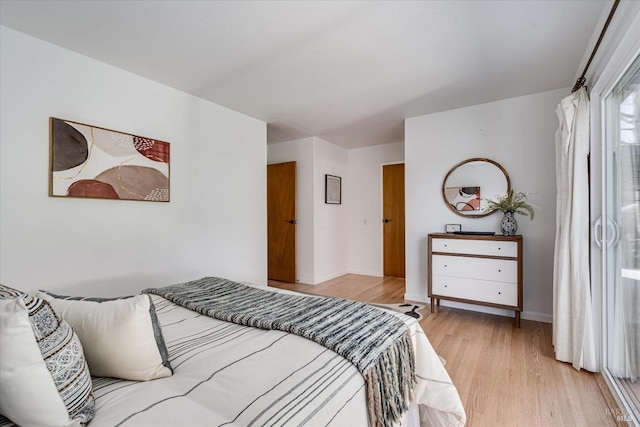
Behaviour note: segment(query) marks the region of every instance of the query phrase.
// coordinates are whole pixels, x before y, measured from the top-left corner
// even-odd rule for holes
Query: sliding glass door
[[[626,406],[613,416],[618,420],[639,423],[640,417],[640,58],[638,56],[604,100],[605,156],[605,216],[604,233],[607,237],[603,243],[605,280],[605,371]]]

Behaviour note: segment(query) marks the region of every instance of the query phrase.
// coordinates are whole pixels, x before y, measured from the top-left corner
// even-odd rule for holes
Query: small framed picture
[[[341,204],[341,177],[327,174],[325,176],[325,204]]]
[[[461,230],[461,224],[446,224],[445,229],[445,230],[447,233],[451,233],[460,232]]]

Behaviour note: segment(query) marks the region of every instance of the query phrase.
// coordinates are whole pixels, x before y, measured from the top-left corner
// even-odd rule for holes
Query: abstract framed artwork
[[[50,176],[49,195],[53,197],[71,197],[170,202],[170,143],[162,141],[52,117],[50,121]]]
[[[341,204],[341,177],[325,174],[325,204]]]
[[[448,203],[457,211],[479,211],[481,199],[480,194],[480,186],[469,186],[467,187],[449,187],[445,188],[445,193]]]

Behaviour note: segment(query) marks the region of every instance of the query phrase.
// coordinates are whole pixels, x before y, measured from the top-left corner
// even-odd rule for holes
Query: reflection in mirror
[[[477,218],[486,216],[494,212],[485,212],[486,199],[495,199],[507,193],[510,189],[510,179],[504,168],[495,161],[482,158],[472,158],[459,163],[450,170],[444,179],[442,189],[444,200],[452,211],[461,216]]]
[[[479,211],[481,203],[480,188],[479,186],[475,186],[471,187],[445,187],[445,198],[456,211],[462,211],[466,212],[471,211]]]

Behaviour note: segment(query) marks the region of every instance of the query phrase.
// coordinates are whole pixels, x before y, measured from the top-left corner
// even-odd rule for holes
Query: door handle
[[[607,243],[609,247],[613,246],[617,244],[619,240],[619,228],[616,222],[611,220],[607,220],[607,227],[611,226],[612,230],[612,236],[611,240],[607,239]]]
[[[607,229],[607,238],[605,241],[603,234],[603,226],[601,218],[598,218],[594,226],[594,238],[595,242],[600,249],[602,249],[603,245],[610,247],[614,245],[618,242],[619,238],[619,228],[616,222],[611,220],[607,219],[606,225]],[[611,229],[611,233],[608,233],[609,229]]]
[[[594,226],[594,238],[595,242],[599,249],[602,249],[603,238],[602,231],[602,223],[601,218],[598,218],[595,223]]]
[[[285,222],[286,222],[293,225],[297,224],[297,220],[293,219],[289,220],[285,220]]]
[[[385,223],[387,223],[393,220],[389,219],[386,219],[386,217],[383,221]]]

